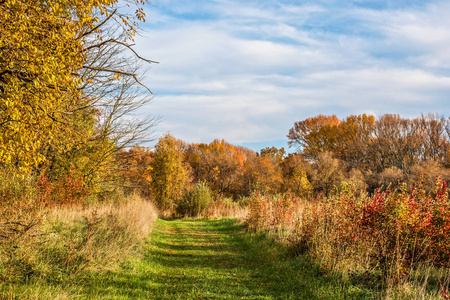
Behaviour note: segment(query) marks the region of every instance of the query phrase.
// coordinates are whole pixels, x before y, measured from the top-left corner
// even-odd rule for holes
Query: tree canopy
[[[122,2],[115,0],[78,0],[74,1],[12,0],[0,0],[0,163],[4,166],[15,166],[24,171],[29,171],[34,167],[48,159],[45,149],[51,148],[53,152],[65,152],[72,150],[95,136],[107,137],[117,141],[119,135],[125,143],[138,135],[145,126],[133,123],[142,126],[133,132],[129,128],[132,122],[118,122],[129,111],[130,99],[123,96],[133,83],[141,84],[136,73],[137,67],[132,64],[129,69],[116,62],[123,62],[123,50],[128,50],[135,58],[149,62],[138,55],[129,44],[138,29],[138,22],[145,20],[142,6],[147,1],[141,0]],[[134,14],[121,13],[120,7],[123,3],[136,9]],[[111,93],[111,97],[105,97],[109,87]],[[106,64],[107,60],[114,63]]]

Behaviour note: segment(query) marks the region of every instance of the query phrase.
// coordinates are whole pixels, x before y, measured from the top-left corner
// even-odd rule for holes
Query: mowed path
[[[280,253],[279,247],[269,240],[260,235],[250,235],[232,219],[212,220],[181,219],[177,220],[159,220],[154,228],[149,242],[145,249],[144,257],[116,273],[110,274],[89,290],[90,298],[101,299],[345,299],[360,298],[363,292],[342,284],[334,278],[325,276],[318,267],[313,266],[302,257],[292,258]]]

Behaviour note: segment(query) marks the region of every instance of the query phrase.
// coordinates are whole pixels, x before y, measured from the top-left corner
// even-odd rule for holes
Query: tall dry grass
[[[215,218],[234,218],[242,222],[247,218],[248,212],[248,207],[241,201],[233,201],[233,199],[225,197],[220,197],[212,201],[211,201],[209,205],[200,215],[200,217]]]
[[[62,207],[50,209],[45,221],[46,232],[53,232],[47,237],[46,248],[48,255],[49,264],[62,265],[72,274],[88,269],[92,271],[96,271],[116,266],[118,261],[131,254],[135,246],[141,242],[149,233],[157,218],[157,212],[153,203],[143,200],[137,196],[133,196],[124,203],[109,203],[92,205],[85,207]]]
[[[45,200],[45,192],[40,191],[37,181],[31,177],[2,175],[0,182],[0,194],[2,201],[0,208],[0,297],[8,299],[32,299],[34,292],[38,298],[41,289],[48,291],[48,283],[68,282],[73,278],[113,269],[118,266],[118,262],[132,254],[148,235],[157,218],[157,211],[151,202],[143,200],[137,196],[131,196],[119,202],[76,205],[49,205]],[[65,293],[58,291],[62,299]]]

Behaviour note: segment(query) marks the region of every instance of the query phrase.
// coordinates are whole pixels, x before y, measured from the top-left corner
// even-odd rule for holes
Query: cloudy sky
[[[450,116],[450,1],[380,0],[319,0],[315,1],[271,0],[152,0],[152,5],[146,7],[147,21],[143,26],[143,36],[137,39],[136,49],[146,57],[161,62],[152,66],[146,75],[146,83],[156,95],[152,103],[144,109],[147,113],[163,116],[156,130],[157,135],[169,131],[176,137],[189,142],[209,142],[217,138],[224,139],[233,144],[246,146],[255,150],[268,146],[287,147],[286,135],[295,122],[320,114],[336,114],[340,119],[352,114],[370,113],[378,116],[387,113],[397,113],[405,117],[413,117],[430,112]]]

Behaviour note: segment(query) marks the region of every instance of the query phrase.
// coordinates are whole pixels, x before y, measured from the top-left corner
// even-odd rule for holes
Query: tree
[[[336,143],[332,148],[333,154],[342,161],[345,162],[348,169],[354,169],[367,170],[371,165],[372,159],[370,156],[373,139],[374,126],[375,122],[375,117],[372,115],[361,114],[363,115],[352,115],[340,122],[338,129],[338,137],[335,139]]]
[[[299,153],[307,159],[313,161],[318,159],[319,154],[328,151],[332,153],[334,158],[337,158],[344,162],[347,170],[358,169],[364,172],[379,173],[388,168],[395,167],[407,174],[412,167],[424,161],[435,160],[443,164],[448,163],[450,150],[450,119],[431,114],[423,115],[418,118],[403,118],[399,115],[391,114],[385,114],[376,119],[371,115],[362,114],[357,116],[352,115],[343,120],[339,120],[334,116],[326,116],[320,115],[295,123],[289,132],[289,144],[297,146]]]
[[[192,168],[194,175],[195,181],[204,181],[208,183],[213,191],[218,194],[235,195],[241,190],[239,180],[241,177],[246,157],[243,150],[230,144],[223,140],[216,139],[209,144],[192,144],[186,151],[186,160]]]
[[[276,157],[266,155],[262,156],[258,156],[254,155],[246,158],[244,165],[244,169],[242,173],[242,179],[240,180],[243,186],[242,193],[248,195],[255,190],[264,193],[276,193],[280,191],[282,183],[282,175],[280,165],[280,163]]]
[[[187,173],[183,166],[183,152],[180,148],[177,140],[171,134],[165,134],[160,139],[155,147],[155,150],[153,160],[150,164],[150,170],[152,178],[152,187],[156,201],[162,210],[172,210],[176,208],[177,202],[181,200],[184,194],[188,180]]]
[[[154,123],[147,120],[131,120],[124,117],[148,101],[130,93],[135,84],[142,85],[136,73],[139,69],[136,64],[125,64],[126,50],[138,61],[152,62],[139,56],[128,43],[138,31],[138,22],[145,20],[142,6],[146,1],[141,0],[127,1],[127,5],[133,4],[137,9],[134,17],[122,11],[118,0],[105,0],[47,1],[41,0],[1,0],[0,7],[0,162],[5,166],[16,166],[25,171],[30,171],[38,165],[55,157],[55,152],[71,157],[87,144],[89,149],[97,148],[98,154],[91,157],[106,159],[118,149],[141,137]],[[96,160],[88,172],[92,173],[103,164]]]
[[[338,135],[337,131],[340,120],[335,115],[331,116],[318,115],[314,117],[301,121],[295,123],[293,128],[290,129],[288,134],[289,142],[288,142],[290,146],[297,146],[298,151],[301,152],[304,157],[308,159],[315,159],[319,153],[327,151],[332,151],[335,143],[338,139]]]
[[[315,191],[326,193],[324,194],[328,196],[333,187],[337,187],[344,178],[342,165],[340,159],[333,158],[332,153],[328,152],[323,152],[318,155],[318,159],[313,165],[313,176],[312,180]]]
[[[76,7],[67,3],[54,5],[45,1],[19,1],[5,0],[0,2],[0,122],[1,129],[0,140],[0,161],[5,164],[16,164],[23,169],[29,169],[31,165],[43,160],[43,156],[38,153],[38,148],[46,142],[57,143],[54,137],[56,130],[65,129],[64,123],[67,116],[65,112],[72,110],[74,103],[79,96],[78,86],[79,82],[74,74],[82,65],[81,40],[76,39],[76,34],[81,25],[71,13]],[[98,7],[99,5],[86,3],[86,7],[78,11],[79,16],[88,15],[88,11]],[[81,22],[87,25],[88,19]]]
[[[139,146],[135,146],[127,150],[121,150],[118,155],[121,167],[119,171],[119,175],[121,178],[121,185],[128,193],[136,191],[146,198],[149,198],[151,194],[152,175],[149,167],[153,160],[153,152],[147,148]]]
[[[284,148],[283,147],[279,149],[273,146],[274,147],[267,147],[263,149],[260,150],[259,156],[264,157],[272,157],[276,159],[281,163],[286,156],[286,152]]]
[[[307,196],[311,194],[313,190],[313,186],[308,178],[308,175],[312,176],[312,171],[311,166],[305,159],[298,154],[291,154],[282,161],[281,166],[283,177],[283,190],[292,192],[298,196],[303,197]]]

